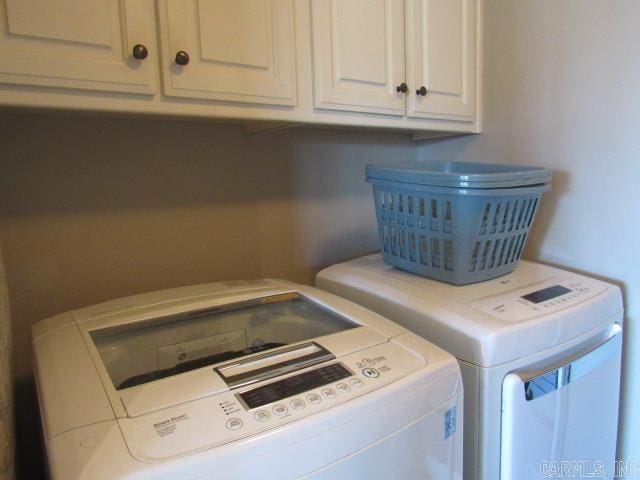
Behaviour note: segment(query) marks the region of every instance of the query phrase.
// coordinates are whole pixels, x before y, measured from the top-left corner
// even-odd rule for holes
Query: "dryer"
[[[316,281],[318,287],[345,297],[397,322],[455,355],[461,367],[465,391],[464,479],[469,480],[513,480],[600,474],[614,476],[620,380],[623,306],[619,287],[557,268],[521,260],[514,273],[485,282],[463,286],[454,286],[420,277],[386,265],[378,253],[329,267],[318,274]]]
[[[62,314],[34,325],[32,332],[35,372],[48,463],[52,480],[184,479],[215,480],[256,478],[269,479],[446,479],[462,479],[462,379],[454,357],[416,335],[378,315],[330,293],[284,281],[262,280],[201,285],[129,297]]]

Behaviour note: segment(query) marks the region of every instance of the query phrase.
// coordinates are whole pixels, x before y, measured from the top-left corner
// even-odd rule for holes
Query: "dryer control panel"
[[[571,277],[563,281],[554,280],[540,283],[535,285],[521,288],[489,297],[485,297],[471,302],[471,305],[488,314],[501,319],[515,322],[522,321],[556,312],[570,307],[601,294],[607,289],[603,284],[584,277]]]

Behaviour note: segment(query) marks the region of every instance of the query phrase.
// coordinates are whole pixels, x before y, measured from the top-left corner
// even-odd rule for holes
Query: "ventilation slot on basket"
[[[485,242],[484,250],[483,248],[482,253],[482,254],[479,267],[478,269],[480,270],[484,270],[486,268],[488,255],[490,250],[490,247],[492,242],[493,241],[489,240]]]
[[[453,246],[453,242],[448,239],[444,239],[444,268],[449,271],[453,271],[454,261]]]
[[[444,208],[443,231],[445,233],[451,233],[452,229],[452,206],[450,201],[444,201]]]
[[[519,260],[524,246],[526,237],[526,233],[523,233],[517,237],[514,250],[512,255],[511,262],[513,262]]]
[[[406,232],[402,230],[400,232],[399,230],[400,246],[400,258],[407,260],[407,232]]]
[[[415,227],[417,223],[417,217],[415,213],[414,198],[411,194],[407,198],[407,202],[406,225],[409,227]]]
[[[513,249],[509,262],[511,262],[515,261],[517,252],[519,248],[521,237],[522,236],[517,236],[515,237],[514,238],[514,242]]]
[[[379,209],[378,213],[380,220],[384,222],[388,221],[388,213],[389,203],[387,199],[387,192],[379,192]]]
[[[481,242],[477,241],[475,244],[471,258],[471,259],[470,263],[468,272],[474,272],[476,269],[477,260]]]
[[[417,243],[417,234],[413,232],[409,232],[409,260],[416,263],[417,259],[418,246]]]
[[[430,211],[431,209],[430,216],[430,230],[433,231],[438,231],[439,229],[438,210],[438,204],[437,200],[433,199],[431,199],[430,204],[431,206]]]
[[[523,233],[522,235],[520,244],[518,248],[516,258],[514,259],[519,260],[521,257],[522,252],[526,241],[527,235],[527,233]]]
[[[398,255],[398,232],[396,228],[392,227],[391,228],[391,253],[394,255]]]
[[[501,239],[497,239],[494,243],[494,244],[488,266],[489,269],[494,268],[497,255],[500,245],[502,241]]]
[[[426,235],[420,235],[420,242],[419,246],[420,254],[420,263],[424,265],[429,265],[428,243],[428,239]]]
[[[404,219],[405,215],[404,214],[405,210],[403,202],[404,201],[404,197],[402,194],[398,194],[397,199],[397,206],[396,223],[399,225],[404,225]]]
[[[528,209],[530,204],[530,200],[528,201],[523,201],[518,216],[517,224],[516,225],[516,229],[519,230],[523,224],[523,221],[525,217],[525,213]]]
[[[533,207],[529,215],[529,217],[527,223],[527,227],[530,227],[532,221],[534,217],[538,203],[538,198],[534,199]]]
[[[419,219],[419,228],[423,229],[426,228],[427,223],[426,216],[426,212],[425,199],[421,197],[420,199],[419,197],[419,213],[418,211]]]
[[[497,203],[496,208],[493,216],[493,220],[491,224],[490,232],[491,234],[495,234],[497,230],[498,221],[501,209],[501,204]]]
[[[487,222],[489,217],[489,213],[491,208],[491,203],[487,203],[484,209],[479,234],[482,235],[486,234],[487,228]]]
[[[518,227],[516,227],[517,217],[518,211],[522,211],[521,210],[522,205],[523,207],[524,201],[520,202],[521,201],[515,201],[514,203],[514,207],[511,214],[509,223],[509,227],[508,231],[512,231]]]
[[[386,193],[386,202],[385,204],[387,208],[386,207],[387,220],[390,222],[394,221],[394,212],[393,197],[391,193]]]
[[[503,263],[504,256],[508,241],[508,239],[504,239],[500,252],[496,266],[497,267],[501,266]]]
[[[440,268],[440,243],[439,239],[436,238],[432,238],[431,259],[431,265],[436,268]]]
[[[510,210],[511,204],[512,203],[508,201],[505,205],[504,212],[501,223],[500,232],[501,233],[505,232],[507,224],[507,220]]]
[[[510,263],[510,261],[509,259],[511,255],[512,250],[514,246],[515,240],[516,237],[511,237],[508,242],[508,246],[506,254],[504,261],[505,261],[505,264]]]

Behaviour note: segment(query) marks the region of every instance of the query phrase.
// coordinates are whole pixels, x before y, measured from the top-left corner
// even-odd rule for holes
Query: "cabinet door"
[[[312,0],[313,63],[314,69],[314,99],[316,108],[398,115],[405,115],[405,94],[396,91],[396,87],[405,81],[404,42],[404,6],[402,0]]]
[[[476,110],[477,26],[477,0],[407,0],[407,55],[409,84],[411,89],[407,98],[407,115],[413,117],[424,117],[457,120],[474,119]],[[423,86],[427,89],[426,95],[420,95],[415,92]]]
[[[74,88],[107,91],[138,93],[153,93],[155,71],[153,57],[158,54],[155,49],[153,0],[0,0],[0,83]],[[150,55],[144,60],[138,60],[132,57],[132,50],[135,44],[144,44]]]
[[[163,44],[164,72],[164,90],[167,95],[277,105],[294,105],[296,99],[294,57],[294,33],[293,0],[165,0],[162,4],[161,24]],[[176,64],[176,54],[181,51],[188,53],[188,62],[185,66]]]

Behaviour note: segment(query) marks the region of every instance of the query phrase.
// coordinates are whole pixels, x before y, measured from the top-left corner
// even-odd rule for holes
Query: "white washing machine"
[[[462,479],[462,378],[455,358],[413,333],[356,304],[317,289],[281,281],[263,280],[250,282],[229,282],[188,287],[125,298],[59,315],[36,324],[32,331],[35,370],[49,470],[53,480],[186,479],[212,480],[257,478],[268,479],[407,479],[458,480]]]
[[[521,480],[563,476],[613,478],[618,418],[623,307],[619,288],[597,280],[540,264],[522,261],[513,273],[485,282],[463,286],[454,286],[423,278],[385,265],[377,253],[330,267],[318,274],[316,281],[318,287],[352,300],[397,322],[455,355],[461,367],[465,391],[464,479],[469,480]]]

